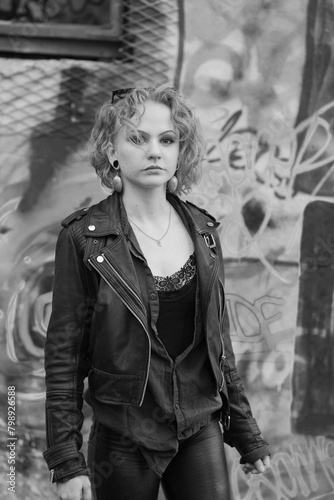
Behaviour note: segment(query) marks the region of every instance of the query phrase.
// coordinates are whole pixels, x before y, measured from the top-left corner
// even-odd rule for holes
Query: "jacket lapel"
[[[114,194],[91,208],[87,215],[85,231],[87,242],[85,256],[85,261],[96,270],[125,305],[137,318],[147,331],[147,315],[145,307],[141,298],[140,287],[126,239],[124,235],[124,228],[127,222],[126,217],[122,216],[120,208],[120,201],[118,195]],[[94,249],[102,239],[105,242],[104,246]]]
[[[195,247],[198,275],[198,279],[202,309],[203,318],[206,319],[208,305],[210,301],[212,289],[220,266],[217,241],[217,236],[216,229],[220,223],[218,222],[205,211],[188,202],[184,203],[176,197],[168,195],[168,198],[183,220],[186,221],[191,233]]]

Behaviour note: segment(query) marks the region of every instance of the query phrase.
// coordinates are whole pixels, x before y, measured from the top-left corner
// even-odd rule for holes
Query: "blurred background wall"
[[[334,326],[333,303],[334,265],[333,143],[334,90],[333,59],[334,5],[333,0],[156,0],[5,0],[0,3],[0,399],[1,476],[7,475],[7,386],[17,387],[17,497],[23,499],[55,498],[55,488],[48,484],[48,473],[41,454],[44,448],[44,394],[43,347],[50,309],[55,243],[63,217],[106,196],[88,162],[87,143],[96,107],[110,95],[110,90],[140,84],[172,83],[188,96],[195,106],[208,143],[202,181],[188,197],[221,220],[220,235],[226,262],[227,305],[231,320],[231,333],[239,369],[258,422],[273,451],[273,469],[264,475],[248,479],[240,470],[238,455],[233,449],[226,448],[235,500],[333,499],[334,484]],[[0,482],[1,498],[11,498],[5,480]],[[88,408],[84,431],[88,433],[90,416]]]

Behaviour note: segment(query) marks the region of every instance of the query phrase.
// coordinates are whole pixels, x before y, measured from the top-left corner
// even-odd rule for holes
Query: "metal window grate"
[[[180,54],[180,0],[158,0],[154,2],[147,0],[123,0],[123,33],[121,37],[122,47],[122,58],[108,62],[65,59],[39,59],[13,58],[2,58],[0,70],[0,136],[19,135],[25,137],[51,134],[56,133],[82,139],[82,135],[90,128],[95,108],[109,96],[112,88],[126,87],[142,81],[149,84],[173,83],[177,85]]]

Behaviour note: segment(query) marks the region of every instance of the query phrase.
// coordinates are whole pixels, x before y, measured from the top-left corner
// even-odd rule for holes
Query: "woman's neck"
[[[144,192],[139,191],[125,190],[122,196],[124,206],[129,217],[132,219],[139,221],[141,220],[159,218],[169,212],[169,205],[166,196],[165,188],[161,189],[151,189]]]

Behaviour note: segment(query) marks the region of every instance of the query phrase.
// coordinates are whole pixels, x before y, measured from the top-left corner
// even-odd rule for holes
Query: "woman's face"
[[[179,151],[179,134],[172,121],[170,109],[166,105],[156,102],[150,101],[146,101],[144,105],[144,112],[140,118],[135,123],[140,138],[139,142],[135,132],[128,131],[123,125],[117,133],[114,144],[113,160],[117,159],[119,163],[124,190],[128,186],[149,189],[163,187],[174,174],[177,166]]]

